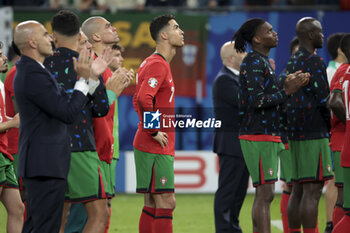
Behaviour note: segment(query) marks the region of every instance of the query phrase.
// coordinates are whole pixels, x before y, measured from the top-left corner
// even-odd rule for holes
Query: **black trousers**
[[[54,178],[50,177],[36,177],[32,178],[24,178],[23,180],[25,187],[26,191],[27,211],[27,218],[24,224],[23,228],[22,233],[58,233],[60,228],[62,217],[63,208],[65,197],[65,193],[67,182],[65,179]]]
[[[239,225],[239,214],[247,191],[249,175],[245,162],[243,157],[234,156],[219,154],[219,164],[220,168],[219,177],[219,183],[218,188],[215,194],[214,204],[214,208],[215,222],[216,233],[241,233],[242,231]]]

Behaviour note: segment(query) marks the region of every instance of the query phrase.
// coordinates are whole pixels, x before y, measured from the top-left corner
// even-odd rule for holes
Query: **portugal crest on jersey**
[[[156,79],[153,77],[151,77],[148,81],[149,86],[152,86],[150,87],[155,88],[156,87],[158,83]]]
[[[160,181],[163,187],[166,183],[167,181],[167,178],[163,176],[160,180]]]

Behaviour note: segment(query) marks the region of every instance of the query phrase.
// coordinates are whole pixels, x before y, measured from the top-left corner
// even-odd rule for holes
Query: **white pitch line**
[[[279,229],[283,232],[283,225],[281,220],[272,220],[271,223],[272,225]]]

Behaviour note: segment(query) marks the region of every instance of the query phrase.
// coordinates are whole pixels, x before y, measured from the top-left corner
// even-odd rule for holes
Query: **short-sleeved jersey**
[[[341,152],[341,166],[344,167],[350,167],[350,65],[345,72],[343,78],[342,90],[343,92],[343,99],[345,107],[346,115],[346,130],[344,140],[344,144],[343,148]]]
[[[252,51],[247,54],[242,63],[240,68],[239,85],[239,103],[240,125],[240,139],[244,135],[269,135],[273,137],[265,137],[267,141],[274,141],[275,137],[280,135],[280,106],[287,98],[285,91],[278,87],[277,79],[274,71],[267,57],[255,51]],[[243,138],[248,139],[246,136]]]
[[[12,100],[14,98],[13,81],[16,71],[16,66],[13,66],[8,73],[6,77],[4,82],[5,92],[5,97],[6,115],[12,118],[15,114],[15,112]],[[19,129],[15,128],[10,128],[7,133],[8,143],[8,152],[12,154],[14,154],[18,153],[18,145]]]
[[[159,54],[155,53],[144,60],[139,67],[136,79],[136,91],[133,98],[133,102],[134,108],[139,117],[138,129],[135,136],[133,144],[134,148],[141,151],[150,153],[171,155],[174,156],[175,152],[175,133],[173,128],[165,130],[162,124],[161,125],[160,131],[165,131],[168,135],[168,145],[163,149],[161,145],[150,135],[158,131],[154,129],[143,129],[143,116],[145,111],[152,111],[156,112],[157,110],[164,115],[170,116],[175,114],[174,110],[175,106],[174,94],[175,90],[174,82],[172,76],[170,66],[166,60]]]
[[[346,129],[345,125],[341,122],[339,120],[332,111],[331,113],[331,131],[330,144],[332,151],[341,151],[344,143],[344,138]],[[349,63],[345,63],[340,66],[335,73],[331,81],[330,88],[330,92],[340,91],[341,92],[342,91],[343,77],[346,71],[350,65]]]
[[[288,139],[293,140],[302,140],[317,139],[329,137],[330,127],[330,113],[326,106],[326,100],[329,94],[329,85],[327,79],[326,66],[322,58],[317,55],[306,50],[305,48],[301,47],[288,61],[285,75],[297,72],[297,71],[308,72],[310,73],[310,81],[306,86],[302,87],[296,92],[289,96],[286,104],[288,131]]]

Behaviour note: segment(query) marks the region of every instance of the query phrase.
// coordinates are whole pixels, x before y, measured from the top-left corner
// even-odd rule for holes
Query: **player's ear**
[[[160,34],[160,38],[164,40],[167,40],[168,39],[168,35],[165,31],[161,31]]]
[[[97,33],[94,33],[92,36],[92,40],[96,42],[100,42],[102,40],[101,36]]]
[[[261,38],[257,35],[255,36],[254,36],[252,41],[257,44],[260,44],[261,42]]]

